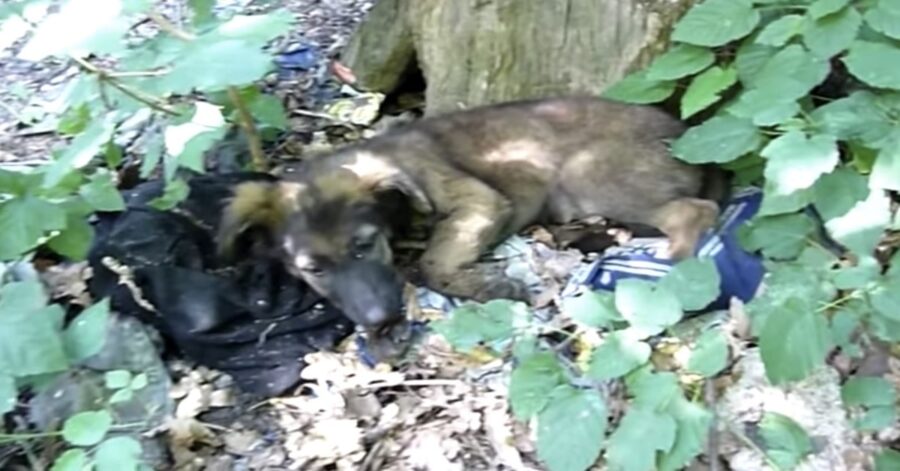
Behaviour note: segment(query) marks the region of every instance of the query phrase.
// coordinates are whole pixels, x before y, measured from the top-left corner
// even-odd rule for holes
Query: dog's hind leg
[[[510,222],[513,218],[513,208],[508,199],[480,182],[474,181],[457,190],[458,199],[446,218],[436,224],[427,248],[419,262],[428,287],[446,295],[460,297],[482,302],[494,299],[507,299],[528,301],[528,290],[522,281],[506,277],[484,264],[477,264],[478,259],[508,233]]]

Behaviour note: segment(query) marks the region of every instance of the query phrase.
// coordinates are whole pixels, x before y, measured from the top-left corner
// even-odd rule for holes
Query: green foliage
[[[638,279],[626,279],[618,282],[615,292],[615,303],[617,309],[639,335],[644,336],[657,335],[680,320],[683,314],[681,305],[675,293],[667,286]]]
[[[588,291],[575,296],[569,297],[563,300],[562,310],[574,320],[584,326],[596,328],[603,328],[611,326],[615,322],[621,322],[623,319],[616,309],[614,296],[610,293],[606,292],[592,291]]]
[[[768,457],[781,469],[793,469],[807,455],[812,452],[812,444],[811,440],[804,430],[795,422],[788,417],[780,414],[769,412],[763,418],[759,426],[759,433],[765,444],[765,451]]]
[[[857,428],[863,430],[876,431],[891,426],[896,423],[897,416],[895,404],[896,400],[896,392],[892,384],[883,378],[873,377],[854,377],[847,381],[841,391],[843,401],[849,408],[862,408],[862,414],[855,418],[854,424]]]
[[[512,373],[510,381],[509,400],[513,411],[517,418],[528,419],[542,410],[549,400],[552,391],[566,381],[564,371],[553,354],[548,352],[541,352],[530,356],[522,361]]]
[[[706,258],[702,259],[690,258],[674,265],[672,269],[660,282],[660,286],[667,288],[670,292],[674,293],[684,310],[699,310],[705,308],[720,295],[720,277],[713,260]]]
[[[548,399],[548,405],[538,414],[537,445],[539,458],[545,462],[551,471],[570,471],[587,469],[599,457],[603,444],[603,439],[607,425],[607,409],[598,391],[577,389],[567,385],[562,385],[553,390]]]
[[[526,307],[523,303],[504,300],[495,300],[484,304],[472,303],[467,303],[454,310],[446,319],[437,321],[432,324],[432,328],[446,338],[455,347],[463,351],[469,351],[479,346],[486,346],[498,350],[513,336],[513,328],[516,318],[527,318],[529,314]]]
[[[728,344],[727,339],[719,330],[707,330],[698,339],[687,366],[688,370],[695,372],[705,377],[713,377],[726,367],[728,358]]]
[[[651,352],[650,346],[644,342],[623,331],[619,331],[611,334],[594,350],[587,374],[592,378],[599,380],[614,379],[625,375],[643,365],[649,360]]]
[[[66,441],[74,445],[81,446],[90,446],[98,444],[104,437],[109,430],[112,424],[112,418],[109,412],[104,411],[96,411],[82,412],[74,415],[65,421],[62,431],[63,437]]]

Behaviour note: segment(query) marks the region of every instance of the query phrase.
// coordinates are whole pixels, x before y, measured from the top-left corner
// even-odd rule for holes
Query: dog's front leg
[[[478,259],[504,235],[513,215],[513,208],[508,199],[484,185],[468,185],[454,193],[461,195],[447,217],[437,223],[429,241],[428,246],[420,261],[420,265],[428,287],[443,294],[483,302],[494,299],[529,300],[527,287],[519,280],[505,277],[502,270],[493,269],[485,264],[477,264]]]

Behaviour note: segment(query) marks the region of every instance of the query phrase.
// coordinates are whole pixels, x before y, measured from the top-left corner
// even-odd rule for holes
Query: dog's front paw
[[[524,282],[516,279],[506,278],[491,280],[475,295],[475,300],[479,302],[485,302],[498,299],[506,299],[515,301],[530,302],[530,296],[529,291]]]

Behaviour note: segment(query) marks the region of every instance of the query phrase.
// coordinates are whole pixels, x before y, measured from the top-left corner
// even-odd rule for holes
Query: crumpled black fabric
[[[88,260],[93,270],[88,289],[97,298],[109,297],[113,308],[122,314],[134,316],[153,326],[188,359],[229,374],[244,392],[265,397],[281,394],[299,382],[305,354],[333,347],[354,330],[351,322],[298,279],[289,275],[280,261],[272,257],[249,257],[230,265],[223,264],[216,255],[214,237],[222,209],[236,184],[244,181],[274,179],[271,175],[252,173],[195,176],[189,180],[189,197],[173,210],[161,211],[147,204],[163,192],[164,182],[149,181],[123,193],[127,206],[126,211],[100,214]],[[142,296],[154,309],[148,309],[136,301],[128,287],[120,282],[120,276],[103,264],[104,257],[110,257],[130,270]]]

